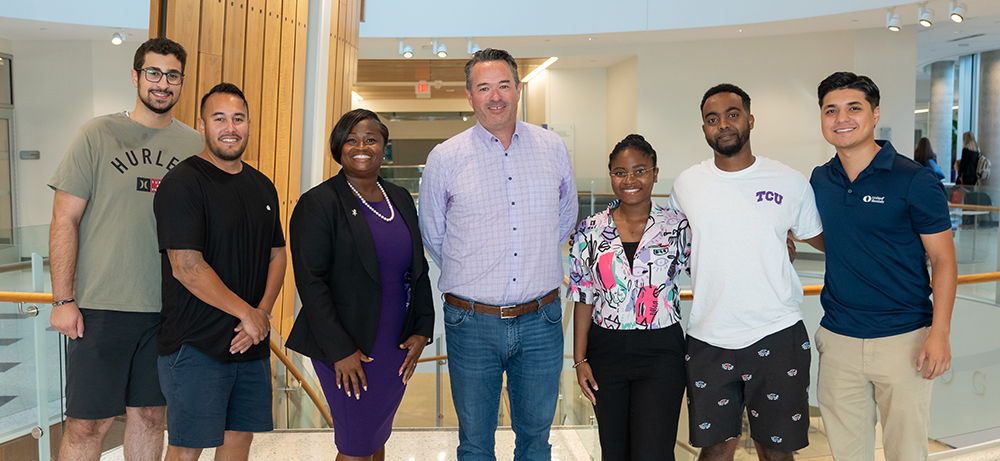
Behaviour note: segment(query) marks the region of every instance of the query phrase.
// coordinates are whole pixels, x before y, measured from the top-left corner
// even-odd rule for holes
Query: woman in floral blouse
[[[651,200],[653,184],[657,181],[656,152],[642,136],[633,134],[618,143],[610,155],[609,166],[612,188],[617,198],[607,209],[583,220],[573,235],[571,251],[570,297],[575,301],[574,358],[579,385],[595,407],[604,460],[672,459],[685,383],[684,340],[680,324],[678,275],[687,268],[691,249],[688,222],[683,214],[660,206]]]

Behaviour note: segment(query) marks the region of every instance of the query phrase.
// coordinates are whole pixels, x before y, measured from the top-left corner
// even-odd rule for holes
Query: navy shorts
[[[160,390],[157,368],[156,338],[160,327],[160,314],[87,309],[80,309],[84,322],[84,334],[81,338],[68,340],[66,364],[66,415],[73,418],[87,420],[105,419],[124,414],[127,407],[153,407],[165,405],[164,397]]]
[[[752,439],[768,449],[783,452],[791,452],[808,446],[809,412],[808,400],[809,370],[811,359],[809,337],[802,321],[790,327],[765,337],[748,347],[736,350],[718,348],[688,335],[687,379],[690,441],[693,446],[704,447],[716,445],[740,436],[744,406],[747,410]]]
[[[265,432],[273,429],[271,376],[269,358],[249,362],[221,363],[209,357],[194,347],[183,345],[177,352],[158,358],[159,375],[162,389],[167,402],[168,445],[187,448],[209,448],[223,445],[225,431],[256,432]]]

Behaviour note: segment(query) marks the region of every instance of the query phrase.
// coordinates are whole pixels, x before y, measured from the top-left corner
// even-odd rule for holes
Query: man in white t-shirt
[[[748,137],[755,121],[750,112],[750,98],[741,88],[725,83],[708,90],[702,100],[703,130],[715,156],[682,172],[674,183],[669,204],[687,215],[693,233],[691,267],[694,301],[688,325],[687,359],[690,435],[692,446],[703,447],[700,460],[733,459],[740,434],[743,408],[748,410],[752,436],[761,460],[793,460],[792,453],[808,445],[808,399],[810,344],[799,307],[803,296],[802,285],[790,261],[786,241],[788,232],[822,250],[822,228],[812,189],[804,175],[776,161],[752,155]]]

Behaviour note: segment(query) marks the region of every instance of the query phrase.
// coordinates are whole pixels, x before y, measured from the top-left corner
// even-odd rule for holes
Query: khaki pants
[[[929,332],[929,328],[922,328],[906,334],[874,339],[862,339],[839,335],[820,326],[814,338],[820,356],[817,395],[833,458],[838,461],[874,460],[876,405],[881,414],[884,452],[886,461],[903,461],[926,460],[928,455],[929,408],[933,381],[924,379],[916,369],[916,361],[921,347]]]

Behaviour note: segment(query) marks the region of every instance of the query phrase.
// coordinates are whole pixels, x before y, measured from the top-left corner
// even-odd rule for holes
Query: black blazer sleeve
[[[292,349],[331,364],[352,354],[359,349],[341,323],[332,287],[328,282],[332,275],[335,242],[338,238],[338,230],[334,224],[337,208],[330,200],[330,194],[323,190],[313,190],[301,197],[293,212],[289,226],[289,236],[295,283],[302,302],[302,307],[286,345]]]

